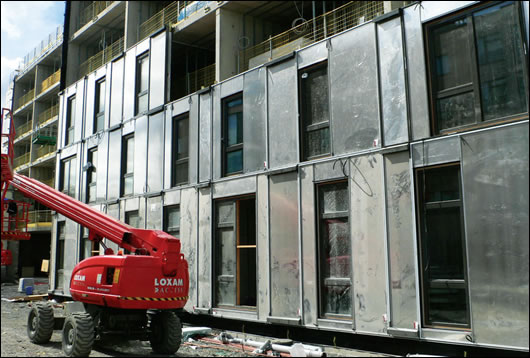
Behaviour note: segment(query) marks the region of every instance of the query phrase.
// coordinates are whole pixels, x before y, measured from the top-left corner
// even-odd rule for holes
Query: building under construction
[[[146,1],[66,2],[58,107],[55,188],[137,228],[161,229],[179,238],[190,269],[190,296],[185,310],[198,315],[346,333],[529,352],[529,173],[528,2],[489,2],[315,1],[311,2],[235,1],[158,2]],[[68,297],[72,269],[81,259],[104,252],[88,239],[88,230],[58,214],[53,214],[51,232],[50,291]],[[23,93],[14,88],[14,103],[19,103]]]

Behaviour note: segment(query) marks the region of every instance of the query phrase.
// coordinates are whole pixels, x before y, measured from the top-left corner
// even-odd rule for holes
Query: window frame
[[[298,69],[297,77],[298,81],[298,87],[299,129],[300,161],[303,162],[331,156],[333,152],[332,148],[331,133],[331,105],[330,94],[329,71],[329,60],[325,60],[314,64]],[[307,125],[306,122],[309,116],[306,112],[306,104],[304,100],[304,94],[303,75],[307,73],[313,73],[325,68],[328,88],[327,94],[328,110],[328,119],[329,120]],[[327,128],[328,128],[329,138],[329,152],[317,154],[318,155],[308,156],[305,149],[306,133],[315,132]]]
[[[456,330],[463,330],[467,331],[471,329],[471,316],[470,303],[469,280],[467,265],[466,238],[464,224],[464,209],[462,185],[462,168],[459,162],[448,163],[417,168],[414,171],[416,196],[415,196],[418,240],[417,239],[420,277],[419,276],[422,326],[426,328],[448,328]],[[451,322],[428,322],[430,299],[429,301],[428,289],[432,287],[425,272],[423,262],[425,258],[427,247],[425,243],[426,212],[429,210],[453,208],[458,206],[460,215],[460,230],[462,249],[463,280],[458,279],[439,279],[431,280],[436,284],[443,284],[448,288],[457,288],[464,289],[466,309],[466,316],[467,324],[463,324]],[[426,187],[425,176],[425,171],[436,170],[448,167],[454,167],[458,181],[459,199],[440,200],[431,202],[425,202],[425,195],[424,191]]]
[[[222,151],[222,176],[225,177],[244,173],[244,139],[243,135],[244,131],[244,118],[243,105],[244,103],[243,92],[239,92],[221,99],[222,113],[222,119],[221,123],[222,129],[221,143]],[[229,114],[228,103],[238,100],[241,99],[241,115],[242,117],[241,132],[242,142],[228,146],[228,118]],[[229,173],[227,172],[228,166],[228,153],[241,151],[241,170],[234,171]]]
[[[173,132],[172,149],[172,162],[171,179],[172,187],[188,184],[189,182],[189,159],[190,155],[189,116],[189,112],[188,112],[172,117]],[[178,124],[185,119],[187,122],[188,133],[186,133],[188,146],[187,153],[187,157],[180,158],[178,150],[179,142],[179,128]],[[177,167],[187,163],[186,175],[186,180],[181,182],[177,182]]]
[[[517,21],[521,39],[521,45],[523,50],[520,54],[523,66],[523,80],[527,103],[526,112],[518,113],[492,119],[484,120],[484,115],[480,85],[479,60],[477,53],[477,46],[475,26],[473,19],[474,13],[499,5],[503,1],[497,1],[486,3],[480,3],[430,22],[424,25],[424,40],[426,51],[426,60],[430,118],[430,130],[432,135],[442,135],[514,121],[528,118],[528,98],[529,94],[528,71],[528,53],[524,53],[528,46],[526,36],[524,32],[524,20],[520,2],[514,1],[506,1],[506,3],[514,3],[517,15]],[[436,64],[434,32],[438,29],[459,19],[467,19],[467,38],[469,43],[471,74],[471,84],[458,85],[449,89],[438,90],[438,84],[436,78]],[[473,106],[474,114],[474,123],[442,129],[438,116],[437,100],[469,92],[474,94]]]
[[[76,114],[76,96],[75,94],[67,98],[67,109],[65,127],[65,139],[64,143],[66,147],[74,142]]]
[[[86,183],[87,181],[86,199],[87,203],[93,203],[97,201],[97,176],[96,172],[97,168],[94,162],[97,161],[98,150],[97,146],[88,150],[87,155],[87,162],[91,163],[91,164],[87,171],[87,176]],[[93,189],[96,191],[95,196],[91,199],[90,192],[92,187],[96,187]],[[96,157],[94,161],[94,159],[94,153]]]
[[[149,69],[149,51],[148,51],[136,57],[135,92],[135,115],[140,115],[148,112],[149,108],[149,82],[150,78]],[[140,84],[141,86],[141,80],[143,72],[142,73],[142,68],[144,61],[147,61],[147,88],[141,92]],[[140,101],[140,97],[141,98],[147,95],[147,106],[144,110],[140,111],[139,105]]]
[[[77,159],[75,155],[64,159],[60,160],[59,187],[59,191],[75,199],[76,191],[76,187],[77,173],[76,171]],[[66,171],[66,167],[68,163],[68,174]],[[76,176],[72,179],[72,173]],[[71,192],[70,190],[72,187],[73,184],[73,191]]]
[[[180,205],[171,205],[167,206],[164,206],[163,213],[163,226],[164,230],[163,231],[177,238],[181,237],[180,236]],[[169,213],[173,210],[177,210],[179,213],[179,225],[177,226],[169,226]]]
[[[93,133],[96,133],[100,131],[104,130],[105,124],[105,116],[106,94],[106,77],[102,77],[102,78],[96,81],[94,111]],[[103,108],[101,108],[101,99],[103,99]],[[104,89],[102,94],[101,88],[103,84]],[[99,124],[101,120],[101,128]]]
[[[121,196],[130,196],[134,195],[134,133],[122,137],[122,142],[121,173]],[[128,150],[128,141],[132,139],[133,141],[133,148],[132,159],[133,167],[131,172],[127,172],[127,164],[128,158],[130,154]],[[125,192],[125,187],[126,189],[125,183],[127,178],[132,178],[132,185],[131,192]]]

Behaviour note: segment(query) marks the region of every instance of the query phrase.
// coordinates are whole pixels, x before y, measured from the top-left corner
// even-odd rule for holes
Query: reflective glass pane
[[[237,98],[227,103],[227,107],[229,108],[233,108],[242,105],[242,98]]]
[[[217,223],[235,223],[234,213],[235,209],[235,207],[234,203],[230,201],[231,202],[224,202],[218,203],[217,208]]]
[[[328,84],[327,67],[323,67],[316,70],[303,72],[301,76],[304,113],[304,121],[306,126],[312,124],[329,121],[329,101]]]
[[[429,288],[428,291],[429,309],[428,322],[433,323],[451,323],[468,324],[466,293],[464,288],[460,289],[456,288]]]
[[[524,78],[524,59],[519,18],[514,3],[508,4],[503,3],[475,13],[474,17],[476,44],[478,56],[483,116],[484,120],[493,119],[515,114],[527,112],[527,97],[525,93]]]
[[[129,176],[124,178],[124,195],[132,194],[133,192],[133,176]]]
[[[96,125],[95,132],[102,130],[103,130],[104,126],[104,113],[101,113],[96,116]]]
[[[140,85],[139,92],[147,91],[148,87],[148,78],[149,72],[148,67],[149,61],[149,57],[145,57],[141,60],[140,69],[141,72],[140,77]]]
[[[188,162],[186,161],[175,165],[175,184],[180,184],[189,182],[188,181]]]
[[[228,145],[238,144],[243,142],[243,117],[242,112],[238,112],[233,114],[228,115]]]
[[[91,202],[95,201],[96,199],[96,185],[89,185],[88,201]]]
[[[341,212],[348,211],[349,201],[348,197],[347,184],[342,182],[341,184],[336,184],[326,185],[321,187],[321,200],[322,204],[321,208],[322,212],[327,213]]]
[[[329,127],[311,131],[305,133],[306,140],[305,141],[305,149],[306,157],[311,157],[324,154],[330,153],[330,136]]]
[[[98,94],[96,107],[96,113],[99,113],[104,112],[105,106],[105,81],[102,81],[97,83],[98,88],[97,91],[97,96]]]
[[[126,173],[132,173],[134,168],[134,137],[132,137],[127,139],[127,151],[126,156],[127,154],[126,163]]]
[[[176,228],[180,228],[180,212],[179,208],[168,208],[167,224],[166,228],[170,228],[173,230]]]
[[[471,72],[469,34],[468,26],[466,17],[461,19],[455,20],[434,30],[434,45],[436,82],[438,91],[445,89],[456,87],[456,86],[472,82]]]
[[[74,158],[70,160],[70,166],[69,185],[68,192],[71,197],[75,197],[76,179],[76,159]]]
[[[189,132],[189,126],[188,128],[189,122],[187,117],[179,120],[178,123],[178,130],[177,153],[177,159],[188,158],[189,146],[188,142]]]
[[[216,240],[216,263],[217,268],[216,297],[218,304],[225,305],[236,305],[236,282],[235,278],[236,274],[236,243],[235,234],[232,229],[223,229],[217,231]]]
[[[349,228],[347,218],[339,219],[323,220],[323,235],[324,239],[322,243],[322,252],[324,255],[325,260],[323,262],[322,274],[326,277],[334,277],[338,278],[345,277],[350,277],[350,258],[351,254],[350,249]]]
[[[137,113],[141,113],[147,111],[148,107],[148,97],[147,93],[144,94],[138,97],[138,102],[137,109]]]
[[[459,171],[452,167],[442,167],[437,169],[432,169],[420,172],[420,175],[425,175],[425,185],[424,202],[435,202],[449,200],[455,200],[460,198],[459,187]]]
[[[439,129],[447,129],[473,123],[475,122],[474,101],[474,92],[469,92],[439,99],[437,102],[438,121]]]
[[[226,167],[226,174],[242,171],[243,167],[243,152],[242,150],[238,150],[236,151],[228,152],[227,154]]]

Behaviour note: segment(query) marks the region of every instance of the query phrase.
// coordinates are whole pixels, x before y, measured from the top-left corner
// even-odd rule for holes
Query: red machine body
[[[2,154],[2,187],[11,185],[27,197],[35,200],[81,225],[89,230],[89,239],[99,243],[105,238],[134,254],[132,255],[116,255],[108,248],[105,255],[87,258],[79,263],[73,270],[70,282],[70,292],[74,300],[106,307],[129,309],[178,309],[184,306],[188,298],[189,282],[188,264],[180,250],[180,240],[160,230],[146,230],[134,228],[117,220],[34,179],[10,172],[12,168],[10,163],[4,163],[4,156]],[[10,154],[12,161],[12,156],[9,152],[5,157],[8,162]],[[12,136],[8,139],[12,142]]]

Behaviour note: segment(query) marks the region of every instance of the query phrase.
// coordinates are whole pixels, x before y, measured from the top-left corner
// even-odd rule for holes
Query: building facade
[[[307,2],[302,6],[287,2],[67,2],[65,25],[66,67],[65,89],[60,92],[55,188],[138,228],[162,229],[180,238],[190,269],[190,297],[185,310],[202,315],[344,332],[528,351],[528,53],[528,2],[348,2]],[[50,290],[67,296],[71,271],[80,260],[101,251],[88,240],[87,230],[60,215],[53,215]]]

